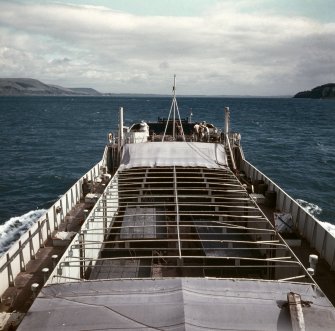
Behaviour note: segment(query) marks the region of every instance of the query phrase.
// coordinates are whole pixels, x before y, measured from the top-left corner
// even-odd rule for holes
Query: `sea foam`
[[[326,230],[333,236],[335,237],[335,225],[328,222],[321,222],[321,223]]]
[[[315,204],[307,202],[307,201],[301,199],[297,199],[297,202],[308,212],[312,215],[316,217],[322,212],[322,208],[321,208]],[[335,237],[335,225],[325,221],[321,221],[319,220],[321,225],[333,236]]]
[[[39,209],[37,210],[33,210],[23,215],[11,218],[2,225],[0,225],[0,256],[9,249],[13,243],[35,223],[46,211],[45,209]]]
[[[301,207],[302,207],[308,212],[312,215],[316,217],[321,214],[322,210],[318,205],[311,203],[301,199],[297,199],[297,201]]]

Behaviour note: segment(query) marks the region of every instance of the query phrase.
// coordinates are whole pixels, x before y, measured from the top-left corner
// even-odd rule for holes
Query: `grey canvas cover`
[[[170,166],[193,167],[219,168],[227,165],[227,157],[223,145],[216,143],[184,142],[143,142],[145,143],[127,144],[124,146],[120,168],[120,170],[136,167],[155,167]]]
[[[278,330],[283,331],[292,330],[287,299],[287,293],[292,291],[301,295],[302,300],[309,304],[303,305],[303,313],[306,327],[306,331],[310,330],[317,331],[334,330],[335,320],[334,309],[328,300],[311,284],[255,280],[188,278],[176,278],[172,279],[153,279],[88,281],[84,282],[59,284],[44,287],[20,326],[18,330],[163,330],[261,330],[265,331]]]

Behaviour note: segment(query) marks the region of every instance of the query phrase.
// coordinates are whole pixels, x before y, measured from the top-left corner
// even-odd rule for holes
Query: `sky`
[[[0,0],[0,78],[34,78],[46,83],[70,87],[92,87],[102,92],[119,93],[147,93],[170,94],[174,73],[177,77],[177,94],[274,96],[281,95],[293,95],[297,92],[335,81],[335,0],[104,0],[60,0],[54,1]]]

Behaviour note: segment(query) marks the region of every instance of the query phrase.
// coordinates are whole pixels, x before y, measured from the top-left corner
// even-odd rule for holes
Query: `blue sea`
[[[149,121],[163,116],[167,118],[171,105],[171,98],[162,97],[0,97],[0,135],[1,147],[0,170],[0,253],[9,247],[12,242],[16,239],[82,175],[101,159],[108,132],[116,130],[118,118],[118,107],[124,106],[126,124],[143,119]],[[192,109],[194,122],[204,120],[222,128],[224,124],[224,107],[229,105],[231,112],[231,129],[241,133],[244,152],[247,159],[273,180],[320,220],[327,223],[330,228],[335,222],[335,100],[319,100],[280,98],[209,98],[182,97],[177,100],[181,117],[187,117]]]

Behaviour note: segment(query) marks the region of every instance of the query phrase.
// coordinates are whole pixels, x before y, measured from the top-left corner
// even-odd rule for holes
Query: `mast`
[[[227,135],[229,133],[230,129],[230,111],[229,107],[225,107],[224,109],[225,115],[225,121],[224,134]]]
[[[175,141],[176,139],[176,134],[175,130],[177,124],[179,129],[183,140],[184,141],[186,140],[185,137],[181,120],[178,106],[176,98],[176,75],[174,75],[173,95],[173,98],[169,114],[165,128],[164,134],[162,139],[162,143],[164,141],[169,123],[172,110],[173,110],[173,118],[172,123],[173,127],[172,140]],[[176,122],[176,114],[177,112],[178,119]]]
[[[123,129],[123,107],[120,107],[119,110],[119,133],[118,146],[120,152],[123,145],[124,136]]]

